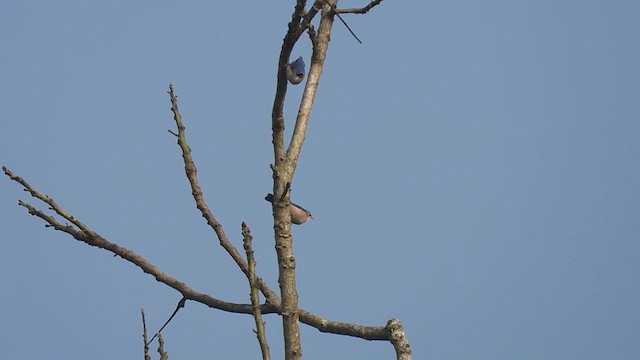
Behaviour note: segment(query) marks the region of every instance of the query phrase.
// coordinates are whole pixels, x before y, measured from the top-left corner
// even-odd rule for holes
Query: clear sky
[[[380,326],[393,316],[403,320],[416,359],[635,360],[640,358],[640,69],[640,2],[634,0],[422,1],[386,0],[369,14],[344,16],[365,44],[359,45],[337,21],[294,184],[292,199],[312,211],[316,220],[294,229],[301,306],[328,319]],[[236,245],[241,246],[240,223],[245,220],[253,231],[259,274],[277,289],[271,208],[262,198],[271,190],[271,115],[278,55],[294,1],[90,1],[0,0],[1,124],[0,161],[106,238],[135,251],[194,288],[228,301],[248,302],[248,283],[219,245],[194,206],[175,139],[166,131],[174,126],[166,89],[174,81],[206,200]],[[0,359],[130,359],[142,356],[140,308],[145,307],[150,330],[158,330],[181,296],[121,259],[53,231],[16,204],[19,198],[45,208],[5,177],[0,182],[1,245],[0,258]],[[260,357],[252,317],[211,310],[190,302],[163,333],[171,358],[255,359]],[[303,351],[306,359],[393,359],[391,344],[330,335],[302,325]],[[273,357],[282,358],[280,318],[265,317]],[[303,86],[289,87],[286,120],[290,132]],[[310,58],[309,38],[303,37],[291,56]],[[341,7],[363,6],[365,1],[343,0]]]

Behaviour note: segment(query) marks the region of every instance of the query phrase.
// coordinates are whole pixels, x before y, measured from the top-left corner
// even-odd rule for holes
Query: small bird
[[[299,56],[293,63],[287,64],[286,69],[286,76],[288,80],[291,84],[299,84],[304,79],[305,73],[305,64],[303,60],[302,56]]]
[[[291,222],[294,224],[299,225],[304,223],[311,219],[314,219],[310,212],[302,207],[292,202],[291,203],[290,208],[290,212]],[[265,200],[273,203],[274,195],[270,193],[266,195]]]

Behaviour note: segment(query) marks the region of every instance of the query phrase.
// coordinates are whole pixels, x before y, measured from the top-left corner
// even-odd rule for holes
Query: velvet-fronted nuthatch
[[[286,76],[288,80],[291,84],[299,84],[304,79],[305,73],[305,64],[303,60],[302,55],[293,62],[287,65],[286,70]]]
[[[313,218],[310,212],[304,208],[292,202],[291,203],[290,208],[290,212],[291,222],[298,225],[302,224]],[[274,195],[270,193],[266,195],[265,200],[273,203]]]

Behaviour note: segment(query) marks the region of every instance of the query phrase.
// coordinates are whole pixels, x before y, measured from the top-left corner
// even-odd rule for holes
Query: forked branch
[[[267,303],[260,305],[252,294],[252,304],[239,304],[224,301],[194,290],[183,282],[162,272],[159,268],[136,253],[104,238],[75,217],[64,210],[51,198],[38,192],[23,179],[4,167],[3,171],[12,180],[18,183],[34,197],[46,203],[55,216],[49,215],[21,199],[18,204],[27,209],[29,213],[44,220],[47,226],[66,233],[81,242],[107,250],[137,266],[160,282],[178,291],[183,296],[182,307],[185,300],[192,300],[220,310],[255,315],[257,328],[262,321],[256,314],[268,314],[277,313],[282,316],[285,333],[285,351],[287,359],[297,359],[301,357],[299,342],[298,320],[323,332],[352,336],[368,340],[382,340],[392,342],[398,359],[407,360],[411,358],[411,349],[400,320],[392,319],[384,326],[368,326],[327,320],[298,307],[295,285],[295,260],[293,256],[290,217],[288,209],[289,194],[318,86],[327,52],[334,15],[349,13],[365,14],[383,0],[373,0],[366,7],[355,9],[336,9],[337,0],[316,0],[309,10],[305,12],[306,0],[297,0],[283,43],[278,64],[278,77],[272,113],[272,120],[274,155],[273,175],[274,179],[274,225],[278,258],[282,299],[255,273],[254,262],[247,262],[230,240],[206,203],[197,178],[197,168],[192,158],[173,85],[169,85],[169,94],[177,132],[171,131],[176,137],[182,153],[185,171],[197,208],[215,233],[219,242],[250,281],[252,292],[257,288],[262,292]],[[287,87],[285,69],[294,46],[304,31],[308,31],[313,45],[310,68],[289,146],[285,148],[284,134],[285,122],[283,111]],[[321,17],[317,31],[310,25],[311,21],[320,11]],[[250,236],[247,228],[242,230],[245,240]],[[59,222],[56,216],[65,219],[66,223]]]
[[[156,280],[176,290],[186,299],[198,302],[212,308],[234,313],[253,314],[251,304],[240,304],[222,301],[204,293],[199,292],[189,287],[183,282],[164,273],[156,266],[133,251],[108,241],[90,230],[91,235],[75,228],[70,225],[61,223],[53,216],[47,214],[24,201],[20,200],[18,204],[27,209],[29,213],[45,221],[47,227],[51,227],[59,231],[65,232],[77,240],[108,251],[139,267],[142,271],[153,276]],[[397,336],[398,339],[392,338],[392,329],[389,325],[381,327],[377,326],[366,326],[355,324],[328,320],[300,308],[300,321],[323,332],[351,336],[368,340],[376,340],[391,341],[395,346],[402,343],[402,336]],[[9,178],[23,186],[24,190],[39,199],[50,199],[39,192],[25,180],[14,173],[3,165],[2,170]],[[280,309],[269,304],[264,304],[259,308],[262,314],[280,313]],[[66,213],[62,208],[56,205],[57,210],[51,208],[57,214]],[[280,299],[276,296],[276,301]]]

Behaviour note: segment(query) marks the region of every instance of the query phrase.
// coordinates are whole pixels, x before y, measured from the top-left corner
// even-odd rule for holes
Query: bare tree
[[[399,319],[390,319],[385,326],[368,326],[328,320],[298,307],[298,298],[296,283],[296,263],[292,245],[290,202],[290,193],[301,149],[305,139],[307,127],[327,53],[334,19],[336,14],[358,41],[360,41],[339,14],[365,14],[383,0],[374,0],[362,8],[346,9],[337,9],[337,0],[316,0],[308,9],[306,0],[297,0],[283,42],[278,63],[277,85],[272,111],[272,139],[275,162],[271,165],[273,176],[273,204],[275,247],[277,254],[279,277],[279,296],[256,273],[256,263],[253,255],[251,230],[246,224],[242,224],[243,243],[246,259],[231,242],[220,224],[206,203],[197,176],[197,168],[192,157],[173,84],[169,85],[168,93],[177,130],[169,132],[175,136],[183,157],[185,173],[190,185],[196,206],[216,235],[221,245],[247,277],[251,290],[251,302],[247,304],[231,303],[194,290],[187,284],[167,274],[140,255],[104,238],[77,218],[63,209],[50,197],[42,194],[21,177],[4,166],[3,171],[12,180],[18,183],[32,196],[45,203],[54,214],[50,215],[25,201],[19,200],[18,204],[46,222],[46,226],[66,233],[79,241],[111,252],[137,266],[160,282],[178,291],[183,297],[168,322],[189,299],[219,310],[253,315],[263,359],[270,359],[269,348],[266,339],[262,314],[276,313],[282,317],[285,358],[291,360],[302,358],[299,327],[300,322],[324,332],[351,336],[363,339],[389,341],[394,347],[398,359],[411,359],[411,349]],[[285,146],[285,120],[283,112],[288,84],[287,71],[293,47],[306,31],[312,45],[309,72],[295,122],[294,130],[289,143]],[[144,337],[146,357],[149,343],[154,339],[147,340],[145,324]],[[318,29],[311,24],[316,15],[320,17]],[[265,302],[260,304],[259,293],[264,296]]]

